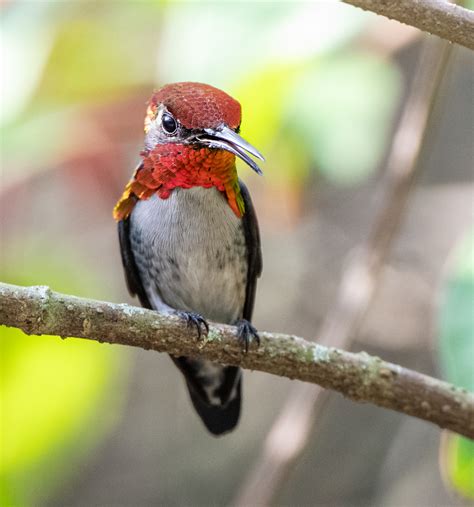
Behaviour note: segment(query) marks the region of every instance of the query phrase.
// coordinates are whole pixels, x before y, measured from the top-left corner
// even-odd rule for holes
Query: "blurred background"
[[[418,31],[346,5],[329,2],[30,1],[5,0],[1,5],[1,280],[22,285],[41,284],[73,295],[138,304],[127,296],[112,209],[139,158],[143,140],[143,117],[152,89],[171,81],[202,81],[223,89],[239,100],[243,108],[242,135],[267,156],[262,179],[242,166],[238,166],[252,193],[262,232],[264,271],[258,287],[254,321],[258,329],[291,332],[313,340],[324,317],[332,307],[348,252],[365,240],[378,205],[375,189],[382,179],[390,144],[417,66],[422,36]],[[231,504],[237,497],[294,382],[257,372],[245,372],[243,414],[237,431],[218,440],[207,434],[191,407],[182,378],[166,355],[74,339],[27,337],[14,330],[1,328],[1,422],[0,504],[7,506],[202,506]],[[425,137],[415,190],[408,203],[404,222],[380,278],[377,294],[352,347],[474,389],[472,366],[474,360],[473,315],[474,276],[473,193],[474,60],[470,51],[454,46]],[[273,505],[398,506],[462,505],[464,496],[474,495],[474,448],[466,441],[446,436],[440,452],[440,431],[427,423],[332,395],[304,450],[273,498]]]

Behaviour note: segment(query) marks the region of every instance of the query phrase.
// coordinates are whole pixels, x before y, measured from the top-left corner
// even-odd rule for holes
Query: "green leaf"
[[[466,498],[474,500],[474,441],[448,433],[441,447],[440,465],[443,471],[443,475],[451,488]]]
[[[443,288],[442,301],[439,317],[439,346],[441,367],[447,380],[467,389],[474,390],[474,371],[472,359],[474,355],[474,313],[473,309],[474,293],[474,230],[461,243],[455,251],[453,267]]]
[[[456,385],[474,391],[474,370],[473,366],[474,350],[474,231],[471,231],[456,249],[453,259],[452,269],[443,288],[442,302],[439,317],[439,354],[441,365],[445,378]],[[474,499],[474,444],[471,440],[448,433],[445,444],[442,446],[441,461],[445,476],[452,487],[459,493],[468,498]]]

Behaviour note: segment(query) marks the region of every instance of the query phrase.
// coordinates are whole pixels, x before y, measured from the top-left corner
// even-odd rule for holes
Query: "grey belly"
[[[180,310],[197,312],[207,319],[225,323],[231,323],[242,317],[247,276],[247,260],[245,238],[241,219],[235,216],[223,195],[215,188],[206,189],[198,187],[190,189],[175,189],[167,200],[156,196],[137,203],[131,215],[130,240],[135,259],[144,288],[154,308],[163,310],[165,306]]]

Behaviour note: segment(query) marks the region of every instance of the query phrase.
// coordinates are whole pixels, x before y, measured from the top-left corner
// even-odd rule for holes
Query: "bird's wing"
[[[131,296],[138,296],[142,306],[148,309],[153,309],[142,283],[136,264],[131,246],[130,237],[130,213],[127,213],[124,218],[118,221],[118,231],[121,255],[128,290]],[[137,199],[136,196],[129,193],[126,199],[134,199],[131,205],[132,209]],[[136,173],[142,168],[144,162],[140,162],[137,166],[131,181],[135,178]],[[122,201],[124,196],[123,195],[117,206]],[[126,186],[129,187],[130,183]]]
[[[150,303],[147,295],[140,278],[131,247],[130,238],[130,218],[128,217],[118,222],[118,230],[122,263],[124,269],[127,286],[131,296],[138,296],[139,299],[142,306],[148,309],[153,309]]]
[[[256,292],[257,278],[260,277],[262,270],[262,258],[260,238],[258,223],[256,215],[250,195],[249,191],[243,182],[239,180],[240,190],[244,201],[245,211],[242,219],[246,241],[248,263],[247,278],[246,295],[243,312],[243,318],[251,322]]]

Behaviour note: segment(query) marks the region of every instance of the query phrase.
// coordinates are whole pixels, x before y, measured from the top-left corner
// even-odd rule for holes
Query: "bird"
[[[258,279],[262,272],[262,255],[258,222],[249,191],[237,174],[236,157],[242,160],[258,174],[263,174],[255,158],[264,161],[263,155],[240,135],[241,107],[239,102],[223,91],[208,84],[193,82],[170,83],[153,92],[147,106],[144,129],[144,149],[140,154],[142,158],[114,208],[113,215],[117,223],[122,262],[129,293],[138,298],[144,308],[177,315],[196,330],[198,340],[209,331],[208,320],[237,326],[237,336],[244,353],[249,351],[249,344],[260,344],[258,332],[251,323]],[[239,367],[219,364],[200,358],[170,356],[184,377],[192,404],[208,431],[216,436],[231,432],[238,423],[241,409],[242,373]]]

